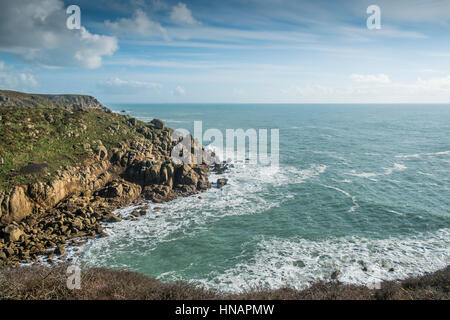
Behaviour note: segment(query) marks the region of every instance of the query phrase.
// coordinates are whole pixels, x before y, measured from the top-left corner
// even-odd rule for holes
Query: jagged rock
[[[214,173],[218,174],[222,174],[229,171],[229,169],[233,167],[233,165],[228,163],[224,161],[225,162],[219,163],[214,163],[211,168]]]
[[[122,221],[122,218],[113,214],[109,214],[107,215],[102,219],[106,222],[118,222]]]
[[[9,226],[5,227],[3,231],[6,236],[7,236],[7,240],[11,242],[15,242],[19,241],[24,234],[23,230],[18,227],[19,226],[13,225],[7,225]]]
[[[123,185],[119,183],[115,182],[111,183],[99,191],[98,193],[101,197],[108,198],[112,198],[121,197],[123,194]]]
[[[0,213],[1,223],[6,224],[13,222],[13,221],[18,222],[30,215],[33,211],[33,205],[31,201],[25,192],[24,187],[20,186],[16,186],[11,192],[0,197],[1,202],[0,205]]]
[[[219,189],[226,185],[228,183],[228,179],[221,178],[217,180],[217,188],[219,188]]]
[[[193,170],[191,166],[187,164],[183,164],[177,169],[176,178],[176,182],[177,184],[188,185],[197,185],[199,178],[198,174]]]
[[[106,148],[102,145],[101,145],[96,148],[96,155],[98,160],[100,161],[105,160],[108,156],[108,152]]]
[[[78,229],[78,230],[82,230],[83,228],[83,223],[81,219],[77,218],[75,218],[72,222],[72,227]]]
[[[154,119],[150,122],[156,127],[154,128],[160,129],[164,129],[165,125],[165,124],[162,120],[156,119]]]
[[[341,271],[339,270],[335,270],[331,275],[331,279],[335,280],[336,279],[338,278],[341,273]]]
[[[64,246],[60,245],[55,249],[55,254],[60,255],[64,255],[66,251],[66,248]]]
[[[136,118],[129,118],[128,121],[132,126],[136,126],[137,120]]]

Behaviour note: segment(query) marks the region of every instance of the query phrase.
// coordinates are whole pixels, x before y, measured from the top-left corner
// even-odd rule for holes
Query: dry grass
[[[256,290],[246,293],[230,295],[223,295],[187,284],[183,282],[163,283],[157,280],[135,272],[125,271],[117,271],[104,268],[90,269],[82,272],[81,277],[82,288],[78,290],[69,290],[66,285],[67,277],[66,273],[67,265],[58,265],[50,268],[41,266],[6,268],[0,269],[0,300],[6,299],[13,300],[211,300],[220,299],[243,300],[393,300],[442,299],[446,300],[450,299],[450,266],[445,269],[420,277],[407,279],[399,282],[391,281],[382,283],[381,289],[370,289],[364,286],[344,285],[338,282],[318,283],[305,290],[297,290],[286,288],[275,290]]]
[[[154,279],[135,272],[125,271],[117,271],[104,268],[90,269],[81,273],[81,290],[69,290],[66,285],[67,277],[66,272],[68,265],[58,265],[50,268],[41,266],[5,268],[0,271],[0,299],[17,300],[173,300],[196,299],[212,299],[216,295],[205,290],[179,282],[166,284]]]

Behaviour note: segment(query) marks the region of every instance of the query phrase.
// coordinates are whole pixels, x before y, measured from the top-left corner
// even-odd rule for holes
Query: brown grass
[[[63,264],[50,267],[39,266],[7,268],[0,269],[0,301],[5,299],[12,300],[211,300],[220,299],[243,300],[418,300],[450,300],[450,266],[434,273],[401,281],[393,281],[383,282],[380,289],[370,289],[364,286],[345,285],[338,282],[318,283],[304,290],[297,290],[286,288],[275,290],[255,290],[241,294],[225,295],[197,287],[183,282],[163,283],[157,280],[135,272],[125,271],[117,271],[104,268],[96,268],[83,271],[81,275],[81,290],[68,290],[66,284],[67,278],[66,271],[68,266]]]

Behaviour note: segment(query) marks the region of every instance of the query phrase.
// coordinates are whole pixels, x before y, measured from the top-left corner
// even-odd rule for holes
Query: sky
[[[333,1],[273,0],[198,0],[194,1],[148,0],[39,0],[0,0],[0,89],[45,93],[91,94],[106,103],[450,103],[450,0],[337,0]],[[70,15],[65,10],[71,5],[78,5],[81,11],[81,28],[70,30],[65,24]],[[381,11],[381,29],[369,29],[366,22],[370,15],[366,9],[371,5],[378,5]]]

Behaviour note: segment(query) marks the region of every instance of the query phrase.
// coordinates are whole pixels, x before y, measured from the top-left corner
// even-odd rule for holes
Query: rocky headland
[[[24,262],[31,262],[43,256],[49,260],[58,255],[64,255],[67,245],[79,245],[81,241],[106,236],[103,224],[121,221],[122,217],[112,213],[117,209],[145,199],[160,203],[182,196],[189,196],[208,189],[212,186],[208,181],[210,169],[206,162],[198,165],[185,164],[172,160],[171,151],[180,140],[172,137],[173,131],[160,120],[154,119],[149,124],[128,116],[114,113],[102,105],[94,97],[63,95],[39,95],[5,91],[0,91],[0,214],[0,265],[12,265]],[[140,210],[135,216],[145,214],[145,210]],[[192,142],[192,148],[201,147]]]

